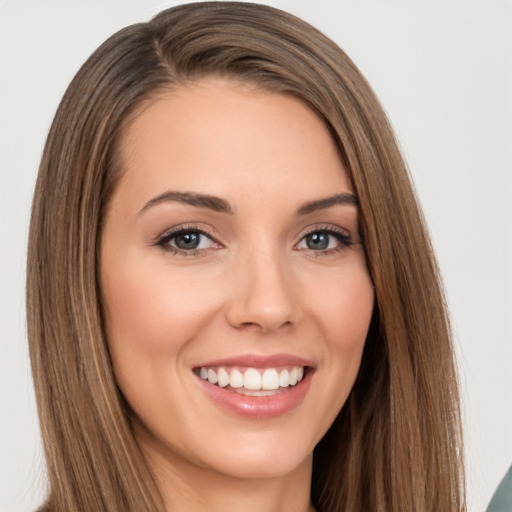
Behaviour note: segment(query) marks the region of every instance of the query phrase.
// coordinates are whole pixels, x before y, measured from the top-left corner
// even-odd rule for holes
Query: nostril
[[[292,321],[288,320],[282,323],[272,323],[268,321],[254,322],[243,322],[235,326],[239,330],[251,332],[252,331],[256,331],[264,333],[269,333],[286,328],[292,325]]]
[[[236,328],[249,331],[257,330],[268,333],[290,325],[296,321],[299,303],[295,288],[293,279],[288,262],[283,262],[280,254],[271,254],[271,249],[260,249],[267,242],[259,244],[259,249],[253,246],[253,250],[243,254],[243,259],[238,260],[227,283],[228,288],[227,317],[229,323]]]

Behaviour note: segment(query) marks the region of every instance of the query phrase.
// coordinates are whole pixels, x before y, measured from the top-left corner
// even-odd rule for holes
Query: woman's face
[[[310,465],[313,450],[344,404],[357,375],[375,298],[358,229],[358,213],[350,182],[326,127],[312,111],[295,98],[217,79],[207,79],[167,94],[149,104],[126,129],[121,146],[123,175],[108,207],[101,244],[101,279],[109,347],[118,384],[132,411],[136,436],[149,457],[185,471],[205,471],[245,477],[277,477]]]

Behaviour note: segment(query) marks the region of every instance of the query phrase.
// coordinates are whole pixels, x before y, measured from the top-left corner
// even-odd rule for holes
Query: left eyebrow
[[[218,212],[232,214],[233,212],[231,207],[226,200],[214,196],[189,192],[167,191],[154,198],[149,200],[137,214],[138,216],[148,209],[156,205],[166,202],[179,202],[200,208],[204,208]]]
[[[354,194],[350,193],[341,193],[333,196],[322,199],[309,202],[300,207],[297,211],[297,215],[305,215],[311,213],[315,211],[329,208],[335,205],[358,205],[358,199]]]

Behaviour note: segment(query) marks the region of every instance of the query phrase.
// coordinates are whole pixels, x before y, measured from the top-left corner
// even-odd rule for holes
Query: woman
[[[51,491],[44,510],[314,510],[464,510],[458,397],[448,325],[436,264],[405,168],[385,115],[364,78],[340,49],[312,27],[284,12],[254,4],[217,2],[182,6],[162,12],[150,22],[122,29],[99,48],[77,74],[60,104],[45,147],[34,199],[29,244],[27,299],[30,348]]]

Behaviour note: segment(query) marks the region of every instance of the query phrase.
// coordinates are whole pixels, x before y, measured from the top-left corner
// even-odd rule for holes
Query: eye
[[[297,249],[302,250],[322,251],[324,252],[340,250],[351,245],[352,243],[349,235],[331,228],[329,229],[323,229],[311,231],[303,237],[297,246]]]
[[[203,231],[195,228],[181,228],[167,233],[157,240],[156,245],[168,250],[178,253],[184,253],[195,254],[200,251],[212,248],[219,248],[221,247],[210,235]]]

